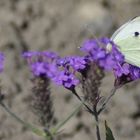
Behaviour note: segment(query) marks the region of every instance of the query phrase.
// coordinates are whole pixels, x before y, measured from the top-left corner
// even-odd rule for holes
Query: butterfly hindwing
[[[140,55],[139,54],[140,52],[134,51],[132,52],[128,51],[130,52],[125,52],[124,54],[126,62],[136,66],[140,67]]]
[[[115,42],[119,47],[121,52],[126,51],[126,52],[129,51],[140,51],[140,37],[135,37],[133,36],[131,37],[131,36],[124,39],[117,42]]]

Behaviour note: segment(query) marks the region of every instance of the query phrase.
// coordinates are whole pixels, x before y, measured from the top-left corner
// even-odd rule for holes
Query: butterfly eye
[[[138,32],[134,32],[134,36],[137,37],[140,35],[140,33]]]

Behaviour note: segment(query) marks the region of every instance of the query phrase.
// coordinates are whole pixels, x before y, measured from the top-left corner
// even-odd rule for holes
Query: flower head
[[[81,49],[81,50],[87,54],[87,56],[91,58],[90,60],[94,62],[98,65],[105,70],[109,71],[113,71],[116,79],[125,79],[128,83],[128,81],[132,81],[140,78],[140,68],[137,67],[130,64],[125,61],[125,56],[120,52],[118,48],[120,48],[109,39],[107,38],[100,38],[102,39],[97,39],[93,40],[93,39],[85,41],[82,46]],[[127,78],[124,78],[125,77]]]
[[[66,73],[66,71],[63,71],[59,72],[53,80],[59,85],[63,85],[64,87],[68,89],[73,90],[73,87],[74,89],[76,85],[79,84],[79,80],[76,78],[74,74],[70,73]]]
[[[4,67],[4,63],[3,65],[4,61],[4,54],[0,52],[0,72],[2,72]]]
[[[87,55],[91,57],[91,60],[97,63],[98,63],[98,65],[106,70],[112,70],[116,67],[117,67],[119,63],[123,63],[124,61],[124,57],[119,50],[118,50],[116,45],[110,40],[106,38],[101,38],[103,39],[89,40],[85,42],[87,43],[83,43],[82,48],[81,46],[81,50],[87,53]]]
[[[55,74],[55,69],[57,72],[57,70],[54,63],[55,63],[55,59],[57,59],[58,55],[52,52],[30,52],[32,51],[23,53],[23,57],[27,60],[31,71],[33,74],[33,75],[37,76],[44,75],[51,78],[51,75],[52,77],[54,72]]]
[[[83,58],[85,57],[80,57],[76,56],[60,58],[56,53],[50,52],[46,52],[47,51],[43,52],[25,52],[23,55],[24,58],[27,59],[30,69],[34,76],[38,76],[36,77],[42,76],[42,75],[47,77],[48,78],[49,78],[57,84],[59,85],[63,85],[65,88],[69,89],[73,89],[79,82],[79,81],[75,74],[76,72],[76,71],[84,69],[86,64],[86,59]]]
[[[117,83],[124,83],[135,80],[140,78],[140,68],[137,67],[130,64],[125,61],[125,57],[120,51],[118,46],[111,40],[107,38],[101,38],[99,39],[90,39],[85,41],[82,45],[80,49],[80,50],[84,52],[86,54],[83,56],[74,56],[60,57],[56,54],[57,53],[44,51],[45,52],[24,52],[23,57],[27,60],[33,75],[37,76],[44,75],[52,80],[59,85],[63,85],[66,88],[70,89],[75,88],[76,85],[79,84],[79,78],[77,77],[77,73],[80,73],[81,75],[86,77],[87,73],[87,71],[93,63],[103,70],[109,71],[113,71],[114,74],[116,79],[119,79]],[[120,82],[120,78],[122,81],[124,78],[124,82]]]
[[[88,63],[87,59],[85,58],[87,57],[74,56],[71,56],[67,57],[61,58],[57,60],[56,64],[58,68],[58,70],[55,78],[52,79],[57,83],[57,84],[62,85],[67,88],[70,89],[76,88],[75,87],[78,83],[79,85],[79,80],[76,75],[76,73],[80,72],[86,68]]]

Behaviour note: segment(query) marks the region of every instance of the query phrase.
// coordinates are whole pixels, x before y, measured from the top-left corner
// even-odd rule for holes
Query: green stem
[[[94,111],[94,115],[96,122],[96,132],[97,140],[101,140],[100,134],[99,123],[99,117],[98,119],[99,115],[97,111],[97,106],[95,105],[93,109]]]
[[[84,102],[83,101],[79,95],[77,94],[76,90],[73,90],[72,93],[76,96],[79,101],[83,102],[83,104],[87,110],[87,111],[93,115],[94,115],[94,111]]]
[[[107,104],[115,93],[116,93],[117,88],[114,87],[111,91],[110,94],[104,102],[98,112],[99,115],[105,108]]]
[[[45,128],[44,131],[46,134],[46,139],[49,140],[53,140],[53,136],[49,129]]]
[[[63,125],[67,123],[65,122],[67,122],[80,110],[83,105],[83,101],[69,116],[61,122],[54,128],[52,128],[51,134],[55,135],[59,130],[62,126],[65,126]]]
[[[36,134],[40,136],[46,137],[46,133],[43,131],[37,128],[36,128],[30,124],[25,122],[21,119],[15,114],[2,102],[0,102],[0,105],[4,108],[7,113],[8,113],[20,123],[25,126],[25,127],[29,129]]]

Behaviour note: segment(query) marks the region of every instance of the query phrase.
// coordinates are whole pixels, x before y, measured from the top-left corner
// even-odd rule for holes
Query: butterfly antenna
[[[97,37],[93,32],[93,30],[90,30],[90,28],[88,24],[86,26],[85,24],[85,29],[87,29],[89,33],[90,37],[90,38],[94,38],[99,46],[104,47],[102,43],[97,39]]]

